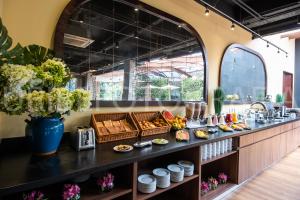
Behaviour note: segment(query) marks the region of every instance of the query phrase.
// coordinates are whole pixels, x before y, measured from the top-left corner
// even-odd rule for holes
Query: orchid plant
[[[208,191],[209,193],[210,187],[209,189],[209,184],[207,182],[203,181],[201,184],[201,195],[203,195],[207,193]]]
[[[208,179],[208,182],[210,190],[214,190],[217,189],[218,186],[218,182],[215,178],[211,177]]]
[[[47,200],[42,192],[38,191],[33,191],[27,194],[23,194],[23,200]]]
[[[227,183],[228,176],[224,173],[219,173],[218,177],[219,183],[223,184]]]
[[[109,191],[111,191],[113,189],[114,185],[114,176],[110,173],[106,174],[108,175],[101,177],[103,178],[99,178],[97,181],[97,184],[101,189],[102,192]]]
[[[80,198],[80,187],[78,185],[74,184],[65,184],[64,187],[63,196],[63,200],[79,200]]]

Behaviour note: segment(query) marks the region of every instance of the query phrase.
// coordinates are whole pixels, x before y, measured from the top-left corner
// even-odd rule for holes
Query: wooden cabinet
[[[256,149],[256,145],[251,145],[240,149],[239,152],[239,164],[238,179],[238,183],[240,183],[246,180],[255,175],[258,169],[257,166],[257,154],[258,150]]]
[[[281,126],[251,134],[242,136],[240,138],[240,148],[238,152],[239,159],[238,184],[254,176],[262,171],[274,163],[278,162],[284,156],[293,151],[299,146],[300,142],[300,126],[293,130],[294,123],[290,123]]]

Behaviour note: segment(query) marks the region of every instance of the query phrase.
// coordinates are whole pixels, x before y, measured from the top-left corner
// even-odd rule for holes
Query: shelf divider
[[[237,153],[237,151],[230,151],[232,152],[228,152],[212,158],[207,160],[204,160],[200,162],[202,166],[203,165],[208,164],[209,163],[220,159],[231,155],[235,153]]]

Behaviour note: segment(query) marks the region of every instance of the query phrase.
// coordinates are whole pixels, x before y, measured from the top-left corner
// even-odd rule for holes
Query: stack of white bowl
[[[183,168],[184,166],[184,176],[192,176],[194,173],[194,165],[193,163],[189,161],[181,160],[182,161],[178,161],[178,165],[182,166]]]
[[[156,191],[156,182],[157,182],[155,177],[149,174],[143,174],[138,177],[138,191],[144,193],[151,193]]]
[[[170,186],[170,171],[166,169],[162,168],[157,168],[153,170],[153,174],[155,177],[157,181],[157,187],[160,188],[166,188]]]
[[[183,181],[184,177],[184,167],[183,167],[179,165],[173,164],[171,164],[167,166],[168,170],[170,171],[171,181],[174,182],[179,182]]]

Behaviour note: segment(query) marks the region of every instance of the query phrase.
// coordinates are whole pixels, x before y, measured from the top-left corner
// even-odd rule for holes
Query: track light
[[[178,28],[181,28],[183,26],[180,24],[178,24]]]
[[[269,48],[270,44],[269,46],[269,42],[267,42],[267,48]]]
[[[117,48],[118,50],[119,46],[119,42],[115,42],[115,48]]]
[[[138,8],[134,8],[134,11],[137,12],[140,10]]]
[[[209,11],[208,7],[206,7],[205,12],[205,16],[209,16],[210,15],[210,11]]]
[[[232,21],[232,24],[230,28],[233,32],[235,29],[235,25]]]
[[[286,58],[288,58],[288,53],[286,53]]]
[[[280,52],[279,47],[277,52],[279,55]]]
[[[137,31],[135,31],[134,34],[134,38],[138,39],[139,37]]]

